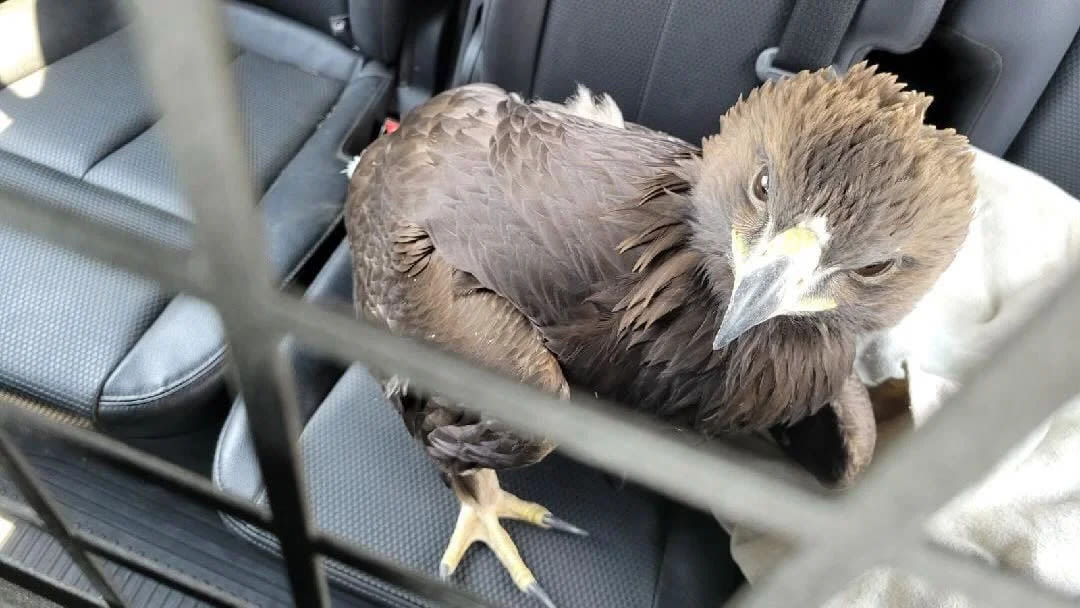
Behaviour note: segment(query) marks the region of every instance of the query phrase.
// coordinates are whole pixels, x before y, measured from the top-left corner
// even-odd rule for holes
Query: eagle
[[[403,116],[398,129],[375,140],[355,162],[346,199],[346,225],[354,272],[354,303],[358,315],[397,334],[419,339],[564,399],[573,385],[707,437],[756,432],[771,438],[828,486],[849,485],[869,462],[876,436],[868,392],[852,371],[857,339],[898,323],[949,264],[967,234],[975,193],[971,151],[964,136],[923,122],[931,98],[862,62],[841,75],[830,69],[803,72],[756,88],[721,116],[719,131],[697,145],[622,119],[611,97],[580,96],[563,105],[523,99],[492,84],[471,84],[442,92]],[[557,447],[554,442],[517,431],[466,405],[413,388],[404,377],[377,373],[387,396],[462,504],[439,570],[444,579],[455,571],[469,545],[479,540],[492,549],[520,590],[553,607],[498,520],[510,518],[565,532],[584,533],[545,508],[501,490],[496,472],[537,463]]]

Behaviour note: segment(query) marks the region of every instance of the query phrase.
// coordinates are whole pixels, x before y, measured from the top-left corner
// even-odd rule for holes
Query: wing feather
[[[508,299],[540,329],[566,321],[568,315],[591,295],[595,285],[606,283],[633,271],[637,257],[618,247],[627,237],[640,232],[640,222],[650,218],[619,217],[618,210],[635,207],[642,199],[641,185],[653,177],[659,167],[695,153],[696,148],[672,137],[642,128],[627,130],[516,101],[508,95],[496,100],[489,96],[479,100],[472,112],[431,126],[433,159],[422,168],[431,174],[427,181],[438,184],[417,206],[412,217],[431,237],[434,246],[449,264],[472,275],[478,283]],[[678,237],[673,233],[651,248],[640,268],[674,244]],[[667,217],[664,226],[677,221]]]

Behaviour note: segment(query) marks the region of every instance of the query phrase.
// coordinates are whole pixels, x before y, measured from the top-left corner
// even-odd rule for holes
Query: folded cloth
[[[912,421],[917,428],[955,393],[968,372],[975,369],[997,347],[1002,337],[1023,322],[1080,260],[1080,201],[1036,174],[980,150],[974,150],[978,194],[971,230],[953,263],[911,313],[896,327],[868,337],[859,345],[856,370],[868,386],[906,377]],[[926,531],[940,545],[1020,572],[1060,591],[1080,596],[1080,450],[1080,401],[1078,397],[1065,405],[1004,458],[988,477],[962,494],[931,518]],[[961,596],[933,589],[913,577],[893,569],[879,568],[864,574],[828,603],[829,608],[849,607],[964,608],[971,605]],[[792,548],[784,541],[720,518],[732,536],[732,554],[750,583],[755,584],[789,554]],[[763,449],[760,456],[772,465],[796,469],[775,450]],[[891,429],[880,429],[879,448],[897,436]]]

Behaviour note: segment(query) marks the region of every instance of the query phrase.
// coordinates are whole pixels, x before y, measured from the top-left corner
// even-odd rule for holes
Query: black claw
[[[589,532],[571,524],[548,513],[542,517],[542,524],[548,528],[581,536],[589,536]]]
[[[556,606],[550,597],[538,583],[534,581],[527,586],[524,592],[535,598],[545,606],[545,608],[556,608]]]
[[[453,573],[453,569],[449,565],[444,563],[440,563],[439,570],[439,576],[443,581],[448,580]]]

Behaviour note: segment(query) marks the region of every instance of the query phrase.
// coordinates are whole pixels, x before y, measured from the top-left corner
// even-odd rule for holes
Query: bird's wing
[[[398,231],[392,256],[396,281],[388,301],[378,303],[374,308],[387,311],[400,331],[422,338],[495,371],[565,398],[569,388],[556,359],[545,347],[540,335],[513,305],[496,293],[477,287],[470,277],[450,267],[430,244],[421,228],[413,226]],[[420,394],[395,381],[386,382],[388,396],[402,416],[409,431],[423,441],[429,455],[447,472],[458,474],[477,468],[505,469],[534,463],[544,457],[554,446],[542,438],[527,437],[479,413],[468,411],[437,395]]]
[[[435,139],[426,150],[437,183],[416,209],[415,221],[430,235],[435,248],[449,264],[474,276],[479,284],[507,298],[539,328],[565,321],[566,315],[603,285],[631,271],[637,256],[620,254],[618,244],[656,218],[635,211],[643,185],[697,152],[691,144],[642,127],[619,128],[504,98],[496,104],[475,109],[467,118],[434,121],[428,130]]]

